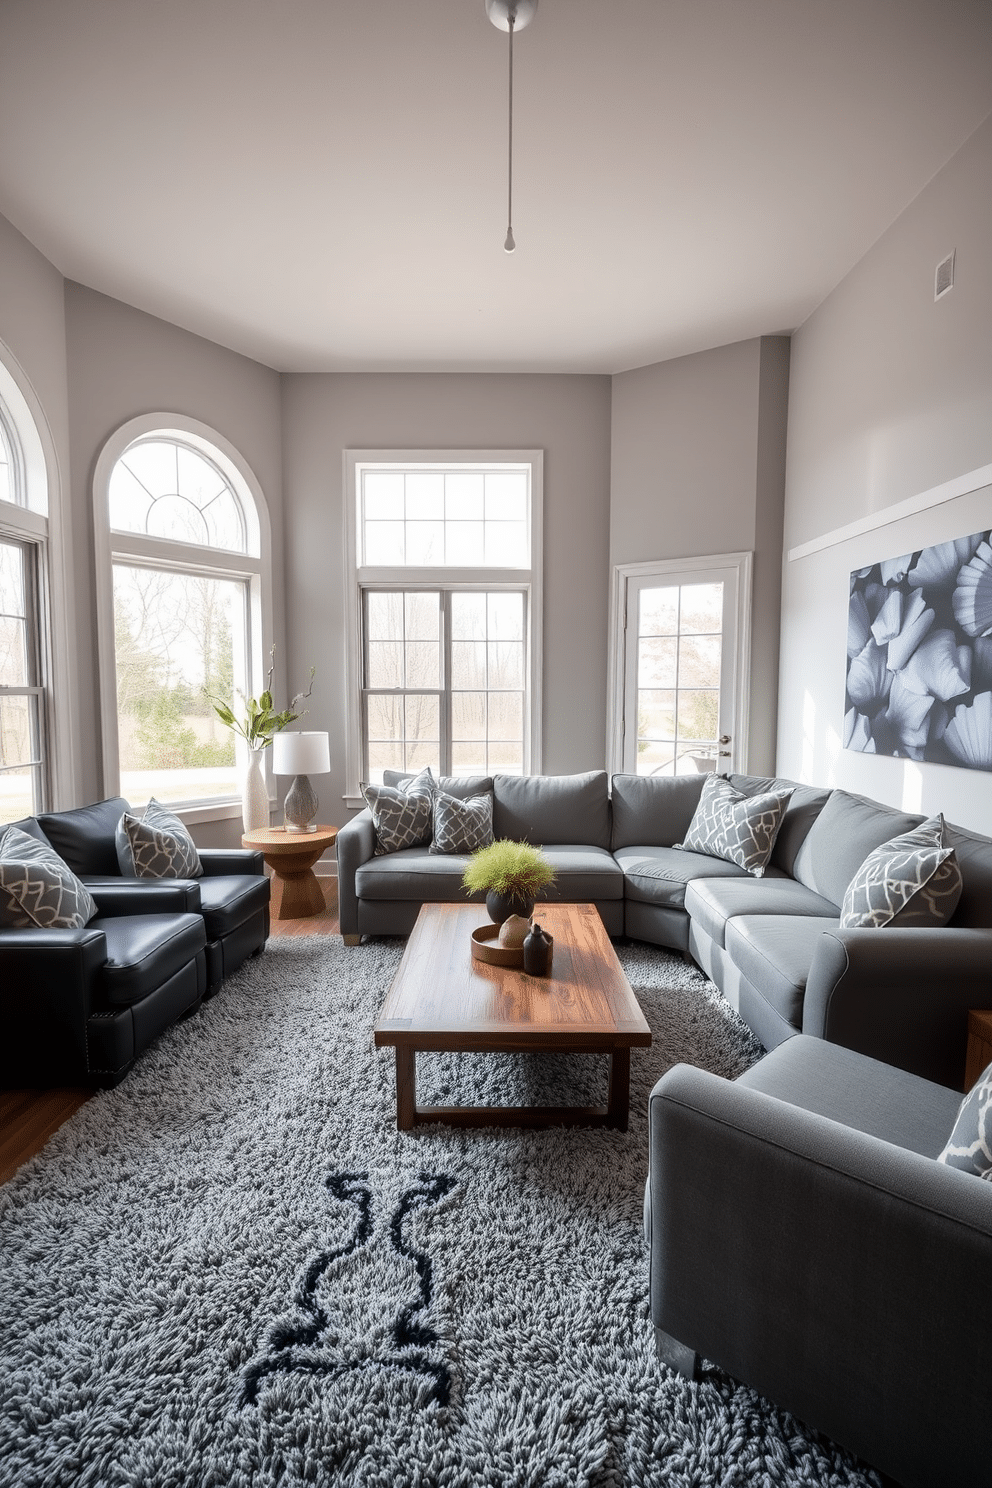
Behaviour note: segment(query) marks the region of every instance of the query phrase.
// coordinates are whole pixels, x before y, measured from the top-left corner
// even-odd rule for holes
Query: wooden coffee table
[[[595,908],[592,904],[540,905],[535,916],[554,939],[552,976],[539,978],[472,959],[471,931],[489,919],[481,904],[428,904],[422,908],[374,1031],[375,1045],[396,1047],[397,1128],[404,1130],[433,1122],[465,1127],[582,1125],[628,1129],[630,1048],[650,1046],[652,1036]],[[609,1101],[605,1107],[419,1107],[416,1098],[416,1051],[610,1053]]]

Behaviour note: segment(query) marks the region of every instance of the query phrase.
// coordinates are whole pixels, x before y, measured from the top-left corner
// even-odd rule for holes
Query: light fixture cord
[[[512,231],[512,166],[513,144],[513,54],[514,16],[512,8],[508,17],[509,41],[509,75],[508,98],[508,228],[504,246],[506,252],[512,252],[515,247]]]

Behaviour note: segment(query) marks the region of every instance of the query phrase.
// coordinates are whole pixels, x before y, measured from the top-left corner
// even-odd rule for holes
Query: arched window
[[[256,690],[263,653],[268,585],[263,583],[263,530],[267,534],[264,499],[242,458],[215,432],[166,414],[130,422],[107,444],[98,463],[95,490],[98,541],[104,556],[98,577],[103,628],[101,654],[106,788],[140,807],[152,796],[187,808],[218,806],[239,796],[239,774],[235,737],[218,721],[212,703]]]
[[[50,471],[55,461],[44,452],[51,445],[43,414],[28,403],[22,385],[30,391],[30,384],[5,346],[0,349],[0,825],[47,809],[53,804],[55,767],[52,744],[56,734],[53,702],[56,648],[53,639],[53,615],[62,626],[61,585],[51,582],[52,548],[48,520]],[[68,740],[72,725],[65,711],[60,714],[59,729]],[[65,679],[64,652],[60,649],[58,673]],[[69,789],[72,783],[65,777],[63,787]]]

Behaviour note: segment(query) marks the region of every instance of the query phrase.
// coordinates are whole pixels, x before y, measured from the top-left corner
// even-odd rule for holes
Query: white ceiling
[[[509,370],[610,372],[800,324],[992,110],[992,3],[988,0],[541,0],[535,20],[515,41],[515,254],[506,256],[506,36],[491,25],[480,0],[0,0],[0,210],[67,276],[284,370]]]

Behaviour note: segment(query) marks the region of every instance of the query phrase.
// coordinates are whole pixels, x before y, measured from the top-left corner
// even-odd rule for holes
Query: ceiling
[[[515,39],[514,255],[505,254],[507,36],[491,25],[479,0],[0,0],[0,210],[67,276],[283,370],[482,370],[612,372],[800,324],[992,110],[992,3],[979,0],[541,0],[534,22]]]

